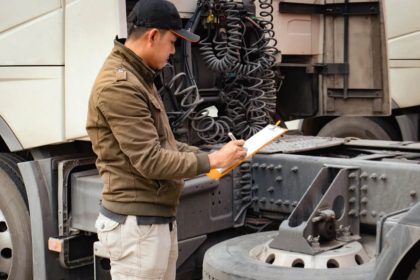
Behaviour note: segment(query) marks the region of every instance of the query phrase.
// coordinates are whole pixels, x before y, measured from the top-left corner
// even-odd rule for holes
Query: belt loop
[[[173,229],[173,222],[169,222],[169,229],[171,233]]]

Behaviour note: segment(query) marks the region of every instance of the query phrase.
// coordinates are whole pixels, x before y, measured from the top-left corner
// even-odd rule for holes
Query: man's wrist
[[[210,166],[211,169],[215,168],[219,166],[219,163],[217,154],[218,152],[216,151],[214,152],[213,152],[209,154],[208,155]]]

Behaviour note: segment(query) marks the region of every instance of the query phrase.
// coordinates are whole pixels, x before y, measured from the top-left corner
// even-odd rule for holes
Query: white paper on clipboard
[[[245,158],[228,168],[221,168],[213,169],[206,175],[213,179],[218,179],[226,174],[243,162],[251,157],[255,154],[260,150],[273,141],[277,139],[287,131],[287,129],[274,125],[268,125],[251,137],[245,141],[244,147],[248,150]]]

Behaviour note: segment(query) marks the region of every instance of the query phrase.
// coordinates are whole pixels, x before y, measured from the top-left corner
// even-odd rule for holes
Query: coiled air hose
[[[210,15],[213,4],[218,5],[218,20],[208,21],[206,25],[207,33],[199,43],[200,54],[202,59],[210,71],[217,73],[219,80],[219,94],[222,104],[217,117],[212,117],[206,109],[196,110],[203,100],[200,95],[190,68],[191,62],[191,47],[184,49],[184,65],[185,73],[174,75],[165,88],[170,88],[173,94],[180,102],[180,111],[171,115],[171,127],[176,130],[188,119],[194,132],[204,143],[213,144],[220,143],[228,141],[227,132],[231,131],[239,138],[247,139],[266,125],[271,122],[276,108],[276,85],[274,73],[271,69],[275,61],[275,56],[277,52],[272,22],[273,18],[272,14],[273,10],[272,0],[259,0],[260,12],[260,19],[246,11],[242,2],[230,0],[210,1],[198,1],[196,12],[186,27],[193,27],[191,31],[194,32],[201,19],[200,15],[205,11]]]

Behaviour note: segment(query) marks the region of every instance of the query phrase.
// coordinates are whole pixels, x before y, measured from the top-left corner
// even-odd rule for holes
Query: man
[[[246,151],[243,147],[244,140],[231,141],[219,150],[209,154],[202,152],[197,148],[177,142],[173,136],[163,104],[154,87],[153,81],[157,73],[167,62],[170,55],[175,53],[174,44],[177,38],[197,42],[199,37],[183,29],[180,17],[174,5],[164,0],[141,0],[135,6],[129,17],[129,35],[127,40],[116,40],[115,45],[99,73],[92,90],[88,110],[87,129],[94,151],[97,155],[97,166],[103,181],[102,205],[96,224],[99,239],[110,255],[111,263],[111,274],[113,279],[175,279],[177,254],[177,232],[175,219],[176,209],[183,186],[183,179],[207,172],[212,168],[228,167],[245,156]]]

